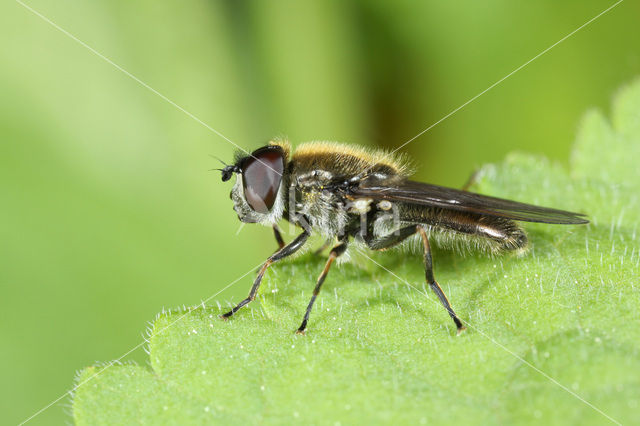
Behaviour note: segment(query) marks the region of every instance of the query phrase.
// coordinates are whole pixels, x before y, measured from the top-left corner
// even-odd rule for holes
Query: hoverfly
[[[405,243],[414,237],[422,242],[426,282],[434,292],[456,325],[459,334],[465,328],[433,275],[430,238],[444,237],[493,253],[525,249],[528,242],[526,234],[516,221],[556,224],[588,224],[585,214],[546,208],[410,180],[406,162],[383,152],[328,142],[313,142],[302,144],[292,153],[288,141],[276,140],[246,156],[237,155],[234,164],[221,168],[223,182],[229,180],[234,173],[240,175],[230,193],[238,218],[244,223],[258,223],[272,227],[279,247],[262,265],[247,297],[221,317],[227,319],[255,298],[265,272],[272,264],[295,253],[302,248],[313,233],[319,233],[328,241],[336,242],[319,277],[297,333],[304,333],[315,300],[333,262],[347,251],[349,245],[356,244],[372,250],[384,250]],[[285,244],[277,224],[282,218],[301,228],[301,232],[291,243]]]

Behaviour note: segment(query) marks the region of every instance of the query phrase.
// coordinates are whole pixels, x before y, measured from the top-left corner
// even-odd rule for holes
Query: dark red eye
[[[283,153],[278,147],[268,146],[257,150],[244,160],[242,166],[242,173],[244,193],[246,201],[253,210],[259,213],[268,213],[271,209],[276,199],[277,192],[281,182],[284,165]]]

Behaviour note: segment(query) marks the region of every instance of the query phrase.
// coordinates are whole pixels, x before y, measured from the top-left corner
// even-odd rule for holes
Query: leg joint
[[[337,245],[331,250],[331,254],[332,254],[336,257],[343,255],[347,248],[347,244],[345,243],[341,243]]]

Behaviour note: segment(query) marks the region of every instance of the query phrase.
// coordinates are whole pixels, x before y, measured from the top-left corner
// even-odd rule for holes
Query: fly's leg
[[[271,264],[291,255],[300,249],[305,244],[310,234],[306,230],[293,240],[293,241],[276,252],[267,259],[260,269],[256,278],[252,286],[248,297],[243,300],[239,303],[230,311],[222,315],[221,318],[226,319],[230,317],[243,307],[255,299],[257,293],[265,272]]]
[[[318,256],[322,254],[331,244],[334,240],[333,238],[328,238],[320,247],[313,252],[314,255]]]
[[[274,253],[274,254],[281,250],[285,247],[286,244],[281,234],[281,231],[277,224],[273,224],[272,227],[276,241],[277,241],[279,247],[278,248]],[[262,267],[257,270],[256,269],[256,274],[259,274],[262,268]]]
[[[431,251],[426,230],[420,225],[410,225],[383,237],[375,239],[371,238],[365,238],[365,242],[370,249],[377,250],[384,250],[394,246],[400,243],[416,233],[420,233],[423,239],[424,251],[425,277],[427,282],[449,314],[457,327],[458,333],[462,332],[465,328],[460,320],[452,308],[446,296],[441,288],[434,278],[433,271]]]
[[[327,275],[332,264],[337,257],[344,253],[347,247],[346,241],[344,241],[334,247],[331,251],[328,259],[323,270],[318,278],[313,294],[308,305],[302,322],[296,333],[299,334],[304,334],[313,305],[320,291],[322,285]]]
[[[438,297],[454,322],[459,333],[466,329],[452,308],[449,301],[440,286],[435,280],[433,273],[432,259],[430,246],[426,230],[421,226],[417,226],[417,231],[421,234],[424,246],[424,253],[425,275],[426,280],[430,287]]]
[[[279,250],[282,250],[285,246],[286,245],[283,238],[281,234],[281,232],[277,224],[273,224],[273,229],[275,238],[279,246]]]
[[[364,240],[368,248],[372,250],[378,250],[382,251],[390,248],[395,246],[399,244],[417,232],[416,225],[411,225],[406,227],[399,229],[383,237],[379,238],[373,238],[369,236],[365,236]]]
[[[480,169],[476,169],[471,175],[461,189],[463,190],[461,191],[468,191],[468,190],[472,185],[476,183],[480,174]]]
[[[281,231],[277,224],[273,224],[273,229],[274,235],[279,247],[279,250],[283,248],[286,244],[282,236]],[[322,254],[332,243],[333,239],[329,238],[317,249],[312,253],[317,256]]]

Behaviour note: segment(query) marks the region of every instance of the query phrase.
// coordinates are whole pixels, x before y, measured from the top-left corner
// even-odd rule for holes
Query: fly
[[[304,334],[312,308],[333,262],[345,253],[350,245],[358,244],[372,250],[382,251],[405,243],[413,236],[421,241],[426,282],[437,296],[460,332],[465,328],[434,276],[430,242],[434,238],[456,241],[492,254],[524,250],[528,243],[526,234],[516,221],[556,224],[588,224],[584,214],[537,206],[410,180],[411,171],[403,160],[380,151],[327,142],[313,142],[302,144],[292,153],[287,141],[276,140],[246,156],[238,155],[234,163],[221,169],[223,181],[227,181],[235,174],[239,175],[231,191],[235,211],[242,222],[272,226],[279,249],[267,259],[260,269],[247,297],[222,316],[225,320],[255,299],[265,272],[273,264],[293,254],[302,248],[312,234],[321,234],[329,244],[335,243],[319,277],[297,333]],[[277,224],[282,218],[293,224],[302,231],[292,242],[285,244]]]

